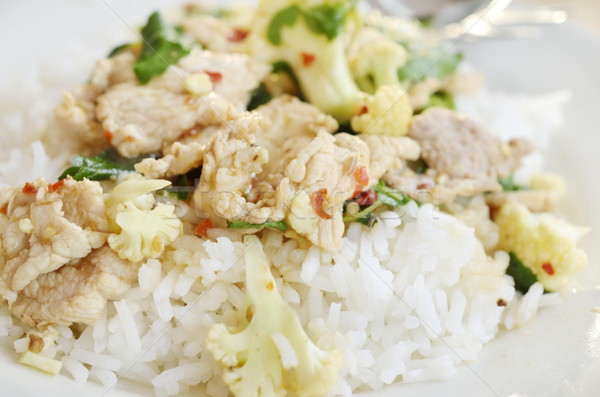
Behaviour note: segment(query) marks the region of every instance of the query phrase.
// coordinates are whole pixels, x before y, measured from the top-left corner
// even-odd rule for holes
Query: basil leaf
[[[142,51],[138,59],[134,65],[134,71],[140,83],[144,84],[150,81],[152,78],[163,74],[170,65],[175,64],[183,57],[189,54],[189,50],[183,47],[183,45],[171,38],[175,35],[175,31],[166,27],[159,13],[155,12],[150,16],[146,25],[141,30],[143,41]]]
[[[462,54],[458,53],[447,53],[442,46],[429,49],[422,55],[414,55],[410,56],[406,64],[398,70],[398,76],[399,80],[414,83],[422,80],[428,77],[438,79],[442,79],[453,73],[462,59]]]
[[[138,163],[141,158],[135,158],[129,159],[121,157],[114,149],[108,149],[93,157],[77,156],[72,160],[72,166],[68,168],[57,178],[61,180],[69,176],[78,181],[80,181],[86,178],[90,180],[105,180],[118,175],[124,172],[134,171],[134,164]]]
[[[332,5],[325,4],[311,8],[304,12],[303,15],[308,28],[315,34],[324,34],[330,41],[335,38],[342,32],[347,14],[352,8],[354,2],[339,2]]]
[[[435,107],[439,107],[446,108],[451,110],[455,110],[455,104],[453,95],[442,91],[431,94],[429,104],[425,107],[428,108]]]
[[[268,103],[272,99],[272,95],[269,93],[264,84],[261,84],[252,92],[250,100],[247,106],[247,111],[251,111],[257,108],[262,105]]]
[[[514,279],[515,285],[515,289],[520,292],[524,294],[528,291],[531,286],[538,281],[538,279],[531,269],[524,265],[514,253],[511,252],[509,253],[510,259],[509,265],[505,273],[509,275]]]
[[[255,224],[246,222],[236,221],[229,221],[227,228],[230,229],[257,229],[261,230],[265,228],[270,228],[278,230],[285,232],[288,226],[284,221],[272,222],[267,222],[260,224]]]
[[[386,186],[383,180],[380,180],[379,183],[372,188],[378,195],[378,200],[385,204],[395,208],[395,207],[399,207],[407,204],[411,199],[398,190]]]
[[[299,7],[294,5],[283,9],[276,13],[272,19],[268,27],[267,36],[270,42],[275,45],[280,45],[282,40],[281,35],[282,29],[287,26],[292,26],[297,22],[298,18],[302,13]]]
[[[107,58],[111,58],[120,53],[124,51],[133,45],[135,45],[131,43],[126,43],[119,45],[112,49],[107,56]]]
[[[513,176],[512,174],[505,178],[498,178],[498,182],[502,187],[503,191],[511,192],[512,191],[517,191],[526,190],[528,189],[514,182]]]

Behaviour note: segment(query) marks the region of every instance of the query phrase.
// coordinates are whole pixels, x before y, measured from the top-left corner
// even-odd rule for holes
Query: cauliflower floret
[[[124,203],[128,201],[132,201],[136,207],[142,210],[147,210],[151,209],[155,201],[154,196],[150,193],[162,189],[171,184],[169,181],[157,179],[146,179],[140,174],[136,173],[132,173],[128,175],[118,184],[114,188],[110,193],[105,194],[104,199],[106,209],[105,211],[113,230],[118,232],[118,228],[114,221],[119,210],[123,208]]]
[[[508,252],[512,252],[520,259],[522,263],[533,271],[547,290],[553,291],[562,288],[579,271],[587,265],[587,254],[576,246],[577,242],[588,232],[587,228],[572,225],[550,214],[533,214],[524,205],[510,201],[502,206],[495,219],[500,229],[500,239],[498,248]]]
[[[145,258],[155,258],[161,255],[164,248],[182,234],[182,222],[175,216],[175,207],[171,204],[159,203],[153,210],[140,209],[134,205],[132,201],[126,201],[123,209],[117,212],[116,222],[121,229],[120,234],[111,234],[108,239],[109,247],[118,254],[120,258],[136,262],[140,261]]]
[[[356,115],[351,118],[351,125],[353,130],[360,133],[381,135],[398,136],[403,136],[407,134],[410,121],[413,114],[408,95],[402,88],[393,86],[382,86],[377,91],[375,95],[366,97],[360,114]]]
[[[398,78],[398,69],[402,67],[406,64],[407,56],[406,50],[399,44],[388,38],[380,32],[373,28],[366,27],[359,30],[352,44],[349,55],[349,63],[354,77],[362,91],[370,93],[374,93],[378,87],[386,85],[400,85]]]
[[[230,330],[223,324],[216,324],[211,328],[206,341],[208,349],[223,368],[224,374],[222,378],[236,397],[249,396],[284,396],[289,390],[299,396],[315,396],[324,393],[335,383],[342,360],[341,354],[338,350],[324,351],[317,347],[306,335],[295,312],[282,298],[278,292],[260,241],[256,236],[246,236],[244,241],[246,266],[246,289],[248,308],[242,314],[242,324],[238,329]],[[246,318],[250,313],[251,319],[248,324]]]
[[[129,175],[104,197],[107,215],[113,232],[108,239],[109,245],[121,258],[136,262],[146,258],[155,258],[161,255],[164,248],[182,234],[182,224],[175,214],[175,207],[171,204],[158,203],[154,209],[155,198],[152,192],[163,188],[170,184],[168,180],[152,179],[145,179],[141,174],[133,173]]]

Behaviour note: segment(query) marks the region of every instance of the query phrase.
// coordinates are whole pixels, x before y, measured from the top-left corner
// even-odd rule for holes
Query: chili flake
[[[327,200],[327,194],[328,192],[326,188],[324,188],[312,193],[310,200],[312,207],[316,214],[323,219],[332,219],[333,215],[326,213],[324,207]]]
[[[104,132],[104,136],[107,143],[110,144],[112,143],[113,135],[109,130],[105,130]]]
[[[307,67],[311,65],[315,60],[316,58],[314,54],[312,54],[303,52],[301,53],[303,66]]]
[[[234,42],[236,43],[245,40],[249,33],[248,31],[240,29],[233,29],[227,37],[230,42]]]
[[[48,192],[54,192],[58,191],[64,184],[66,179],[67,178],[60,180],[53,184],[49,185],[48,186]]]
[[[223,77],[223,75],[219,72],[204,71],[205,74],[208,75],[212,83],[215,84],[221,81]]]
[[[35,186],[28,182],[23,186],[22,192],[26,194],[33,194],[37,193],[37,188],[35,188]]]
[[[499,298],[496,303],[498,307],[503,307],[507,306],[507,302],[504,299],[500,298]]]
[[[194,232],[197,236],[206,238],[208,237],[207,233],[209,229],[213,228],[214,226],[211,220],[209,219],[205,219],[199,223],[196,227],[194,231]]]
[[[542,265],[542,269],[549,275],[552,275],[556,272],[555,271],[551,263],[547,262]]]

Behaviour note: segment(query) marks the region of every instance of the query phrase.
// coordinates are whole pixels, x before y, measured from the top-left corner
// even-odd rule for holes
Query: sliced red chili
[[[502,307],[508,306],[507,305],[507,303],[504,299],[500,298],[499,298],[496,303],[497,303],[497,306]]]
[[[110,131],[106,130],[104,132],[104,136],[107,143],[110,144],[112,143],[113,135]]]
[[[365,105],[364,105],[359,109],[358,114],[358,115],[362,115],[368,113],[368,107]]]
[[[370,206],[374,204],[377,200],[377,196],[378,197],[376,192],[372,190],[368,190],[360,193],[357,196],[354,200],[358,205],[363,206]]]
[[[311,205],[316,214],[323,219],[330,219],[334,216],[325,211],[324,207],[327,201],[327,194],[328,192],[326,188],[323,188],[311,194]]]
[[[197,236],[207,238],[208,236],[207,234],[210,229],[214,228],[213,222],[209,219],[205,219],[199,223],[196,227],[194,231],[194,232]]]
[[[58,191],[64,184],[66,179],[67,178],[60,180],[55,183],[48,186],[48,192],[54,192]]]
[[[303,66],[307,67],[314,63],[316,56],[313,54],[303,52],[301,53]]]
[[[230,42],[240,42],[244,40],[245,40],[249,33],[248,31],[240,29],[233,29],[227,37]]]
[[[37,188],[35,188],[35,186],[28,182],[23,186],[22,192],[26,194],[33,194],[37,193]]]
[[[0,214],[6,215],[8,210],[8,203],[4,204],[0,209]]]
[[[223,77],[223,76],[220,72],[204,71],[209,77],[212,83],[215,84],[221,81]]]
[[[556,272],[555,271],[551,263],[547,262],[542,265],[542,269],[549,275],[552,275]]]

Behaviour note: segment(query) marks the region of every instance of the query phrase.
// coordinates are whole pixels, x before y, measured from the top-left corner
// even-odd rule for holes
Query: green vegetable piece
[[[303,13],[304,18],[309,30],[316,34],[322,34],[326,36],[328,40],[332,40],[338,36],[343,30],[345,19],[349,11],[354,5],[354,1],[348,2],[339,2],[332,5],[324,4],[309,9]]]
[[[269,93],[264,84],[261,84],[252,92],[250,100],[247,106],[247,111],[251,111],[267,103],[272,99],[272,95]]]
[[[398,190],[386,186],[384,181],[380,179],[379,183],[372,188],[378,195],[378,201],[379,201],[392,207],[398,207],[406,205],[411,199]]]
[[[438,79],[442,79],[453,73],[462,59],[462,54],[458,53],[450,53],[440,46],[427,50],[425,54],[411,57],[407,62],[406,65],[398,70],[398,76],[399,80],[414,83],[422,80],[427,77]]]
[[[147,24],[143,27],[141,32],[143,41],[142,53],[134,65],[134,71],[140,83],[145,84],[155,77],[163,74],[170,65],[175,64],[183,57],[189,54],[189,50],[185,48],[178,42],[171,39],[175,35],[175,31],[167,28],[158,12],[154,12],[149,18]]]
[[[286,26],[292,26],[297,22],[298,18],[302,13],[299,7],[294,5],[295,6],[290,6],[281,10],[274,15],[268,27],[267,37],[272,44],[276,45],[280,45],[282,41],[281,35],[282,29]]]
[[[138,162],[140,158],[127,159],[122,157],[113,149],[108,149],[93,157],[77,156],[72,160],[72,166],[68,168],[62,173],[58,179],[61,180],[69,176],[78,181],[86,179],[99,181],[108,179],[113,176],[116,176],[124,172],[134,171],[134,164]]]
[[[236,221],[229,221],[227,228],[230,229],[257,229],[261,230],[265,228],[270,228],[278,230],[284,232],[286,231],[288,226],[284,221],[272,222],[267,222],[260,224],[255,224],[246,222]]]
[[[115,56],[124,51],[133,45],[132,43],[126,43],[119,45],[112,49],[107,56],[107,58],[111,58]]]
[[[346,222],[350,222],[354,221],[365,225],[371,227],[376,223],[376,219],[372,213],[378,208],[383,205],[387,205],[393,208],[404,206],[411,201],[411,199],[398,190],[390,187],[386,186],[384,181],[380,180],[376,185],[370,188],[377,193],[377,201],[370,206],[362,210],[358,213],[354,215],[347,215],[342,219]],[[417,202],[418,205],[421,204]]]
[[[448,108],[446,109],[455,110],[455,105],[454,98],[451,94],[441,91],[440,91],[431,95],[429,103],[426,108],[437,107]]]
[[[510,252],[509,254],[510,258],[510,262],[508,267],[505,273],[509,275],[514,279],[515,285],[515,289],[520,292],[524,294],[528,291],[531,286],[539,280],[532,270],[523,264],[514,253]]]
[[[514,178],[512,174],[505,178],[498,178],[498,182],[502,187],[503,191],[516,191],[527,190],[526,188],[514,182]]]

